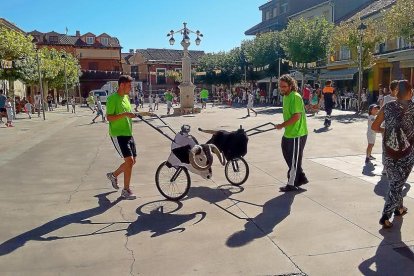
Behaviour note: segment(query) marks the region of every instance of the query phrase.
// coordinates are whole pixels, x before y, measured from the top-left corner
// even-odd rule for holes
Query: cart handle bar
[[[259,134],[270,131],[275,130],[275,127],[276,125],[270,122],[268,122],[268,123],[257,126],[245,131],[245,134],[246,132],[247,136],[251,136]],[[272,126],[271,128],[265,129],[263,130],[259,128],[261,128],[266,126]]]
[[[164,136],[172,142],[175,140],[173,139],[161,130],[159,127],[155,126],[148,121],[144,119],[141,115],[137,114],[136,113],[136,117],[140,119],[145,123]],[[174,133],[175,136],[176,132],[157,115],[154,114],[153,118],[154,117],[155,117],[160,120],[160,121],[164,123],[164,126],[161,127],[166,127]]]

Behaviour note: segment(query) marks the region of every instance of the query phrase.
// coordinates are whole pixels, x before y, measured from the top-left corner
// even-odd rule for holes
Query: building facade
[[[112,81],[117,80],[122,72],[121,57],[121,47],[118,39],[105,33],[98,35],[89,32],[82,34],[78,31],[73,35],[62,34],[54,32],[43,33],[36,30],[28,33],[36,38],[38,47],[45,47],[54,48],[58,50],[63,50],[75,56],[79,61],[81,69],[79,88],[83,97],[86,97],[91,90],[100,88],[108,81]]]
[[[124,54],[128,59],[129,65],[125,64],[125,68],[130,68],[131,75],[135,80],[143,82],[143,88],[145,95],[151,91],[155,91],[172,89],[178,92],[179,81],[169,76],[171,71],[181,73],[182,69],[182,62],[183,52],[182,50],[162,49],[149,49],[137,49],[134,53]],[[204,51],[189,51],[189,55],[191,59],[192,68],[195,68],[198,64],[198,59],[205,54]]]

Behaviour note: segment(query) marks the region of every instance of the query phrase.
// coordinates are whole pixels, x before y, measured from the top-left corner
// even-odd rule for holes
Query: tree
[[[360,16],[356,15],[354,20],[343,22],[339,25],[335,27],[331,39],[331,53],[338,50],[342,46],[347,46],[351,53],[351,58],[357,65],[358,61],[358,49],[361,37],[358,30],[361,23]],[[363,50],[362,57],[362,63],[364,68],[370,67],[374,63],[375,59],[374,55],[375,51],[375,47],[379,42],[384,41],[385,37],[381,27],[382,22],[375,20],[370,20],[365,20],[364,23],[367,27],[362,36],[362,46]]]
[[[284,56],[284,52],[281,46],[281,39],[280,33],[276,32],[270,32],[259,35],[252,42],[245,45],[247,58],[249,63],[253,66],[258,67],[266,67],[265,75],[270,77],[274,76],[278,69],[278,60]]]
[[[316,62],[327,57],[327,51],[329,47],[330,36],[334,25],[330,23],[324,18],[319,16],[319,18],[307,19],[302,18],[289,21],[287,28],[281,33],[281,40],[282,46],[288,58],[293,62],[306,64]]]
[[[414,34],[414,0],[398,0],[394,6],[393,6],[385,12],[384,19],[385,24],[388,38],[393,38],[402,37],[406,39],[411,39]]]
[[[168,78],[172,79],[174,82],[178,83],[182,82],[182,72],[180,72],[173,70],[168,70],[166,74]]]

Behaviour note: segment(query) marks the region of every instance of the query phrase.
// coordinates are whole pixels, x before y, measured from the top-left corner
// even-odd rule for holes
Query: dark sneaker
[[[298,188],[294,186],[291,185],[287,185],[283,187],[280,187],[280,192],[287,192],[294,191],[298,191]]]
[[[388,216],[384,214],[381,218],[379,222],[379,224],[383,226],[384,229],[391,228],[393,225],[389,220]]]
[[[369,157],[370,160],[376,160],[376,158],[371,155]]]
[[[308,179],[306,178],[304,178],[302,179],[295,184],[296,187],[300,187],[301,186],[309,183]]]
[[[107,177],[111,182],[112,185],[114,189],[118,190],[119,188],[118,184],[117,179],[113,174],[114,173],[107,173]]]

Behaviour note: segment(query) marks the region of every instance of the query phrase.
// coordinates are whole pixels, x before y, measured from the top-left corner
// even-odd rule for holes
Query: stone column
[[[191,60],[189,56],[188,47],[190,46],[190,42],[181,41],[181,45],[184,47],[182,62],[182,77],[183,79],[181,84],[179,85],[180,93],[181,112],[183,112],[183,109],[194,109],[194,93],[195,85],[191,81]]]

